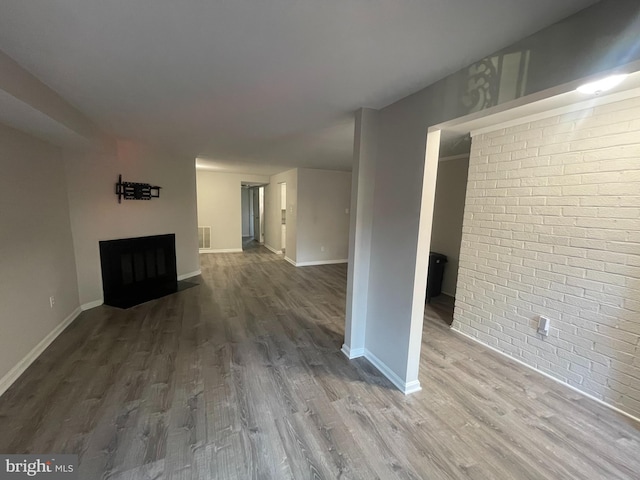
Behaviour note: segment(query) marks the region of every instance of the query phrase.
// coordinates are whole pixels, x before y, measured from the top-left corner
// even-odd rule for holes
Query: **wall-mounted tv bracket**
[[[153,186],[146,183],[124,182],[122,180],[122,175],[119,175],[116,185],[115,192],[118,197],[118,201],[120,204],[123,197],[126,200],[149,200],[152,198],[159,198],[161,186]]]

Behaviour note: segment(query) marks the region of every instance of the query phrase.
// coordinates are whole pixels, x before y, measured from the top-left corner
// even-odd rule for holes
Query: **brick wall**
[[[594,108],[547,118],[475,136],[472,143],[454,321],[454,328],[633,415],[640,417],[640,97]],[[551,334],[545,338],[536,333],[539,314],[551,318]]]

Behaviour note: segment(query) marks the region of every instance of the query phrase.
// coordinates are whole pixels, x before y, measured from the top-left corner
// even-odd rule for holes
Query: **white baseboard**
[[[328,265],[331,264],[341,264],[348,263],[348,259],[338,259],[334,260],[323,260],[303,262],[297,262],[295,265],[299,267],[306,266]]]
[[[241,253],[243,252],[242,248],[233,248],[229,249],[199,249],[199,253]]]
[[[419,380],[415,380],[410,382],[405,382],[382,361],[365,347],[364,352],[364,357],[400,390],[404,395],[415,393],[421,390],[421,388]]]
[[[104,299],[103,298],[96,300],[82,304],[80,308],[83,311],[98,307],[104,304]],[[180,281],[197,276],[201,274],[201,270],[198,270],[191,272],[177,276],[177,280]]]
[[[417,392],[421,390],[420,382],[417,380],[409,382],[405,382],[382,361],[374,354],[365,348],[364,351],[364,357],[395,385],[399,390],[405,394],[409,394]]]
[[[21,360],[5,375],[0,380],[0,397],[7,390],[46,349],[80,314],[82,310],[78,307],[58,325],[42,340]]]
[[[83,311],[87,310],[103,305],[104,301],[102,298],[100,299],[82,304],[80,308]]]
[[[452,331],[465,337],[501,355],[519,364],[576,392],[606,407],[639,423],[640,423],[640,418],[637,417],[606,402],[575,387],[543,371],[539,370],[531,365],[485,343],[480,340],[457,329],[451,328]]]
[[[198,269],[198,270],[184,274],[180,275],[178,275],[177,280],[179,281],[194,277],[199,275],[202,273],[200,269]]]
[[[330,260],[309,261],[305,262],[297,262],[293,260],[286,256],[285,255],[284,259],[291,264],[297,267],[314,266],[334,264],[341,264],[348,263],[348,259]]]
[[[265,243],[264,242],[263,246],[272,252],[276,254],[282,254],[282,250],[278,250],[271,246]]]
[[[348,345],[344,344],[343,345],[341,349],[342,353],[350,360],[356,358],[362,357],[365,353],[365,349],[363,348],[351,349]]]

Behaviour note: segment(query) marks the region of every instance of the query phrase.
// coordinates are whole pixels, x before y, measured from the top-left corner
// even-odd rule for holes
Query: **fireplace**
[[[178,290],[175,244],[175,234],[160,235],[104,241],[99,241],[104,297],[104,303],[111,306],[126,308],[179,291]]]

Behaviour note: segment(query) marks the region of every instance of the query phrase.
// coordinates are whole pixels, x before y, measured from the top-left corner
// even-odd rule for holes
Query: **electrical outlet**
[[[345,214],[349,214],[349,208],[346,208],[345,210]]]
[[[325,252],[325,247],[323,246],[321,246],[321,252]]]
[[[550,323],[550,319],[546,317],[542,316],[539,316],[539,320],[537,332],[542,335],[544,336],[548,336],[549,334]]]
[[[49,299],[50,303],[50,307],[53,308],[55,304],[56,303],[55,298],[54,296],[50,296]]]

